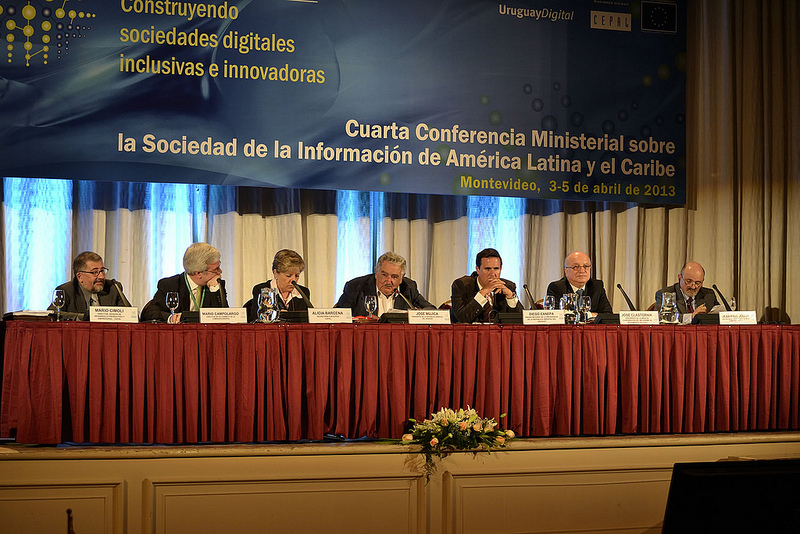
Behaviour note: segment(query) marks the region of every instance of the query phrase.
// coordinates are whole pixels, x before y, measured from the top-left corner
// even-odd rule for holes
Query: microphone
[[[219,277],[218,282],[220,287],[221,307],[225,307],[225,308],[229,307],[225,285],[225,281]]]
[[[530,303],[530,308],[528,309],[533,310],[535,307],[535,302],[530,292],[527,284],[523,284],[523,287],[529,299]]]
[[[633,304],[631,300],[626,293],[622,287],[618,282],[617,287],[622,293],[631,311],[636,311],[636,307]]]
[[[407,309],[416,310],[417,310],[417,308],[413,306],[409,300],[400,292],[398,288],[395,288],[394,291],[395,294],[398,295],[405,301],[409,308]]]
[[[732,311],[730,306],[727,300],[722,294],[721,292],[715,284],[712,284],[712,286],[716,291],[719,295],[726,310],[727,311]]]
[[[295,280],[292,280],[291,283],[294,289],[296,289],[306,304],[308,308],[314,308],[314,307],[308,297],[297,284]]]
[[[110,282],[117,290],[123,302],[124,306],[128,307],[132,307],[131,303],[128,300],[125,296],[122,289],[121,284],[115,279],[111,279]]]

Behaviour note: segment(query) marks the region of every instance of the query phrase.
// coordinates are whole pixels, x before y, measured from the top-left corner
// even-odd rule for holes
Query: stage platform
[[[426,482],[418,449],[391,442],[372,442],[124,446],[80,445],[39,446],[8,444],[0,447],[0,512],[4,532],[67,532],[67,509],[71,510],[74,533],[154,533],[373,532],[390,533],[455,532],[580,532],[659,533],[661,528],[673,464],[679,462],[738,461],[800,457],[800,432],[753,433],[547,438],[514,440],[507,448],[485,453],[455,453],[438,462],[432,479]]]

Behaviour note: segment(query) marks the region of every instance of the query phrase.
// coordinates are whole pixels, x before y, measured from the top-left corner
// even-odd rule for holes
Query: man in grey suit
[[[679,274],[677,283],[657,291],[655,295],[655,309],[660,310],[663,293],[670,292],[676,294],[676,304],[680,315],[692,313],[692,317],[698,314],[709,313],[718,303],[713,290],[702,287],[704,282],[705,272],[702,266],[696,262],[687,262]]]

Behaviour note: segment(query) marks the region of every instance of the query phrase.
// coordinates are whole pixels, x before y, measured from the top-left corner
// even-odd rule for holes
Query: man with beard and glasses
[[[113,280],[106,280],[106,274],[108,270],[104,266],[102,257],[94,252],[86,251],[78,255],[73,261],[72,267],[74,276],[72,280],[57,287],[56,290],[63,290],[65,299],[64,304],[61,308],[61,313],[76,314],[73,318],[82,319],[88,318],[88,311],[90,306],[132,306],[124,295],[120,282]],[[55,310],[55,306],[51,304],[48,309]]]

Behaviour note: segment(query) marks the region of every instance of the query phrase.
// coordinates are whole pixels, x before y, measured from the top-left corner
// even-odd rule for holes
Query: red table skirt
[[[409,417],[421,420],[441,407],[473,407],[486,418],[507,414],[500,424],[522,436],[554,436],[780,430],[800,430],[800,326],[547,326],[541,327],[481,325],[414,326],[408,325],[157,325],[153,324],[43,323],[12,321],[7,323],[0,417],[0,437],[15,436],[19,443],[195,443],[321,439],[325,436],[400,438]]]

